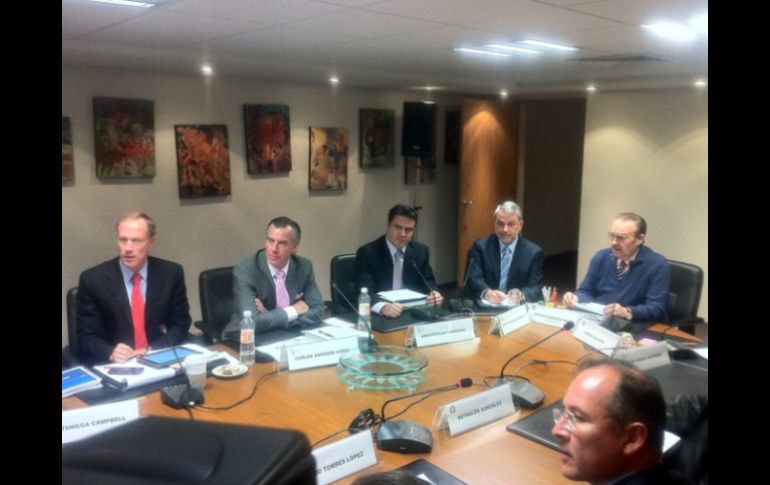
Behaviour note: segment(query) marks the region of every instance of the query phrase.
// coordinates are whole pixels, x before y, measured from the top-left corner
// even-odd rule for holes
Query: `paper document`
[[[694,348],[693,351],[700,356],[707,360],[708,360],[708,347],[704,347],[706,348]]]
[[[408,302],[418,300],[424,300],[428,297],[424,294],[420,293],[407,289],[400,289],[398,290],[394,290],[379,292],[378,295],[381,298],[390,302]]]
[[[114,363],[94,366],[94,369],[98,371],[112,381],[117,383],[125,390],[130,389],[163,380],[172,378],[176,373],[175,369],[171,367],[161,368],[155,368],[139,363],[135,357],[123,363]],[[118,368],[142,368],[141,373],[124,375],[120,374],[110,373],[110,370]]]
[[[574,307],[574,309],[581,310],[590,313],[602,316],[604,315],[603,311],[606,305],[597,303],[590,302],[592,303],[577,303]]]
[[[320,339],[325,340],[350,337],[352,336],[357,337],[361,337],[368,338],[368,332],[360,331],[355,329],[331,326],[322,326],[324,327],[303,331],[304,335],[314,336]]]

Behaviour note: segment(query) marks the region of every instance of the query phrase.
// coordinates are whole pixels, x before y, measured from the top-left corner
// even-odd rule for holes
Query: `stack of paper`
[[[394,290],[378,292],[380,298],[389,302],[397,302],[402,304],[407,307],[425,305],[427,296],[423,294],[407,289],[401,289],[397,290]]]
[[[101,379],[84,367],[79,366],[63,371],[62,372],[62,398],[64,398],[84,390],[100,387],[101,385]]]

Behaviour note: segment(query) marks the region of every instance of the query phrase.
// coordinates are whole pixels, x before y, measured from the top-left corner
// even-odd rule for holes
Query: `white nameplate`
[[[666,342],[664,341],[655,344],[637,347],[618,349],[612,356],[613,359],[622,360],[633,364],[641,370],[646,370],[671,364]]]
[[[90,436],[127,423],[139,418],[139,412],[138,399],[106,404],[71,410],[62,411],[62,444],[80,440]]]
[[[341,355],[345,353],[359,348],[358,338],[354,337],[347,337],[345,338],[335,339],[312,343],[290,346],[285,348],[289,371],[322,366],[336,365],[339,361]]]
[[[567,309],[546,307],[542,305],[534,304],[528,304],[529,314],[530,321],[557,327],[563,327],[565,323],[569,321],[576,322],[581,316],[585,316],[585,312],[580,312]]]
[[[509,385],[497,387],[459,400],[444,406],[445,417],[448,424],[450,437],[497,420],[516,412]]]
[[[445,321],[429,324],[424,324],[413,326],[415,342],[417,347],[422,347],[468,340],[472,339],[476,337],[472,318],[464,318],[455,320]]]
[[[312,454],[315,458],[317,473],[317,484],[322,485],[330,483],[376,464],[377,460],[370,430],[365,430],[323,447],[313,450]]]
[[[603,353],[609,357],[619,345],[620,339],[619,335],[589,320],[584,318],[579,323],[572,331],[574,337],[589,346]]]
[[[502,337],[530,323],[530,316],[526,305],[521,305],[496,316],[492,319],[493,324],[490,327],[489,334],[497,333]]]

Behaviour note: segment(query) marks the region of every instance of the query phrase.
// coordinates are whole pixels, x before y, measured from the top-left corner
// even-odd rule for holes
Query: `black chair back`
[[[686,321],[703,321],[697,315],[703,283],[704,274],[701,268],[695,265],[678,261],[669,260],[671,271],[671,279],[670,290],[667,307],[669,323],[674,324]]]
[[[199,293],[202,321],[197,326],[203,331],[205,336],[213,342],[221,341],[221,332],[230,320],[233,314],[234,308],[233,281],[233,267],[229,266],[202,271],[199,276]]]
[[[350,301],[353,305],[357,304],[357,298],[354,274],[354,269],[356,254],[343,254],[334,256],[331,260],[330,276],[331,282],[330,288],[331,292],[332,310],[332,314],[348,313],[352,311],[350,307],[333,287],[335,283],[338,288]]]

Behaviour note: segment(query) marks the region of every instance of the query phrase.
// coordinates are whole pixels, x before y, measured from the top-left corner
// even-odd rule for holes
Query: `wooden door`
[[[475,239],[494,233],[492,214],[495,208],[502,201],[508,199],[516,200],[517,175],[518,171],[518,102],[474,100],[463,100],[461,107],[462,140],[459,171],[458,210],[457,285],[462,286],[464,279],[467,253]]]

